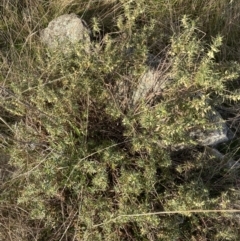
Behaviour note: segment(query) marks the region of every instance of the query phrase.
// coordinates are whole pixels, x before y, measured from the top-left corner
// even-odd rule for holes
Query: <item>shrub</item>
[[[214,104],[230,103],[239,101],[239,95],[228,88],[231,80],[237,77],[238,64],[230,62],[226,65],[214,59],[221,46],[222,38],[218,36],[212,40],[211,44],[205,41],[195,22],[186,17],[182,17],[182,24],[170,39],[170,44],[163,55],[169,67],[166,73],[168,83],[162,94],[153,98],[152,104],[143,99],[134,107],[123,104],[123,100],[117,91],[121,83],[127,89],[125,102],[130,100],[141,76],[145,69],[151,37],[155,34],[157,22],[145,20],[151,5],[147,6],[144,1],[121,1],[119,13],[113,20],[117,33],[107,33],[100,43],[93,43],[95,51],[90,55],[86,55],[82,46],[76,45],[72,57],[50,52],[39,44],[37,36],[30,42],[24,43],[24,34],[10,47],[6,46],[6,53],[10,53],[11,68],[2,65],[1,88],[2,130],[4,134],[2,138],[1,148],[10,155],[10,163],[14,170],[12,175],[1,184],[1,219],[4,224],[2,235],[5,240],[17,240],[15,236],[21,230],[20,240],[199,240],[215,240],[226,239],[237,240],[239,235],[237,218],[233,214],[216,210],[231,209],[231,204],[239,198],[235,185],[238,170],[227,168],[227,160],[220,161],[207,154],[207,148],[199,147],[195,141],[191,139],[189,133],[194,129],[208,130],[216,127],[214,123],[209,127],[208,115]],[[94,26],[101,26],[96,17],[93,21]],[[57,12],[71,8],[69,3],[66,8],[62,6]],[[219,233],[223,225],[231,227]],[[45,25],[44,19],[38,23]],[[8,37],[15,36],[14,31]],[[184,149],[176,150],[183,145]],[[11,24],[16,25],[15,19]]]

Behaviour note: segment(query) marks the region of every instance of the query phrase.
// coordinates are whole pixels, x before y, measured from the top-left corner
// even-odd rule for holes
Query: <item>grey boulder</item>
[[[141,76],[137,86],[134,92],[133,91],[132,100],[133,106],[135,106],[139,101],[144,100],[146,101],[147,98],[150,97],[157,95],[162,92],[166,85],[167,79],[162,76],[161,71],[155,70],[151,68],[150,68]]]
[[[75,14],[73,13],[71,14],[65,14],[60,16],[53,20],[49,23],[47,28],[43,29],[40,33],[40,38],[41,42],[45,44],[48,48],[54,50],[58,49],[63,52],[69,52],[69,47],[73,44],[80,43],[84,45],[85,50],[88,52],[90,49],[90,31],[87,27],[84,21]]]
[[[225,121],[221,116],[216,110],[212,109],[208,117],[209,121],[210,124],[214,124],[218,127],[211,130],[211,129],[206,131],[196,130],[195,132],[191,132],[190,135],[192,138],[196,139],[199,144],[205,146],[215,146],[221,143],[223,143],[233,139],[234,135],[228,127]]]

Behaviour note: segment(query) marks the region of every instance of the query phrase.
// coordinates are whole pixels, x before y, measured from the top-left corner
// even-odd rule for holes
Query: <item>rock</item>
[[[169,64],[165,59],[164,61],[150,54],[149,53],[146,63],[147,69],[140,78],[137,86],[134,92],[133,91],[132,100],[133,106],[137,104],[138,102],[142,100],[146,100],[150,97],[151,98],[153,98],[161,93],[165,87],[171,83],[171,79],[166,70],[169,68]]]
[[[205,149],[207,153],[215,158],[216,158],[222,161],[226,161],[226,167],[230,169],[228,170],[235,168],[239,169],[240,167],[240,162],[239,164],[240,159],[238,160],[237,161],[232,158],[231,155],[227,154],[225,155],[220,152],[220,151],[215,148],[210,147],[206,147],[206,149]]]
[[[217,111],[213,110],[212,111],[209,115],[208,119],[210,124],[217,124],[217,128],[212,130],[208,130],[204,132],[200,130],[195,131],[190,133],[190,137],[196,139],[199,144],[205,146],[215,146],[218,144],[229,141],[229,140],[233,139],[233,134],[227,126],[225,122],[221,116]]]
[[[133,105],[134,105],[138,104],[136,103],[142,100],[146,100],[149,94],[150,94],[153,96],[157,95],[159,93],[164,89],[166,81],[164,78],[161,79],[162,76],[160,71],[150,68],[149,68],[141,77],[138,84],[136,89],[133,93],[132,100]]]
[[[40,36],[40,40],[50,49],[54,50],[58,49],[65,53],[65,52],[69,52],[69,46],[76,43],[80,42],[85,45],[84,46],[87,52],[91,51],[90,50],[90,31],[87,27],[84,21],[75,14],[67,14],[60,16],[49,23],[48,27],[41,31]]]
[[[146,70],[139,79],[138,84],[133,92],[132,97],[132,107],[134,107],[139,101],[143,100],[148,103],[149,103],[163,92],[164,89],[172,83],[172,78],[168,70],[171,66],[171,63],[167,57],[161,58],[160,56],[156,56],[150,53],[148,53],[146,61]],[[133,51],[135,50],[130,50]]]

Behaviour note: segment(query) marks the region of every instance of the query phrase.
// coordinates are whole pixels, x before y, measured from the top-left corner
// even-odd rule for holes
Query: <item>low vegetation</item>
[[[240,20],[240,2],[235,0],[212,1],[198,0],[148,0],[89,0],[23,0],[19,1],[3,0],[0,5],[0,156],[0,240],[26,241],[65,240],[86,241],[95,240],[168,240],[195,241],[240,240],[240,180],[239,176],[240,140],[239,118],[240,108],[239,54]],[[73,12],[82,17],[90,27],[93,52],[87,55],[82,44],[77,44],[71,58],[59,52],[51,52],[40,42],[39,33],[54,17]],[[210,125],[208,118],[211,108],[218,109],[235,136],[232,141],[218,145],[218,149],[225,157],[219,158],[214,155],[211,147],[202,146],[188,134],[197,129],[206,131],[217,127],[216,123]],[[162,92],[140,99],[133,105],[131,99],[142,75],[146,71],[149,55],[161,60],[158,67],[162,79],[166,79],[167,85]]]

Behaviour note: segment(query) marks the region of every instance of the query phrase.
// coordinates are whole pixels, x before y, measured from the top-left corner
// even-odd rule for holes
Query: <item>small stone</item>
[[[215,146],[221,143],[223,143],[233,139],[233,134],[229,128],[227,126],[225,122],[221,116],[217,111],[214,110],[213,109],[209,115],[209,123],[212,124],[217,124],[217,128],[212,130],[209,130],[204,132],[200,130],[195,131],[190,133],[190,136],[197,140],[197,141],[200,145],[207,146]]]

